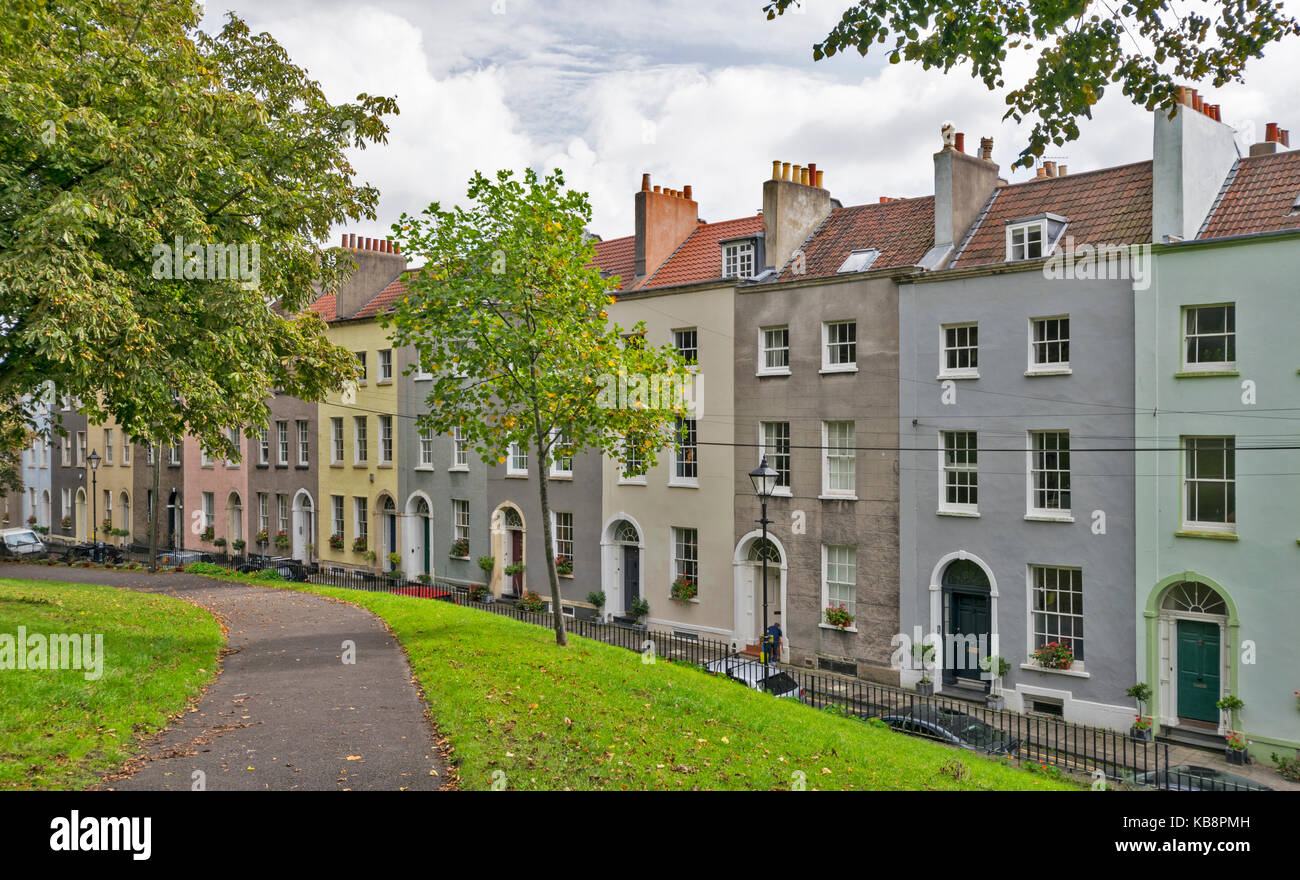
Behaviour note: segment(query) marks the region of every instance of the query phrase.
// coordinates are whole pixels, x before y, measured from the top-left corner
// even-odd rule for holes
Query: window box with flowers
[[[1069,670],[1074,662],[1074,655],[1072,650],[1068,645],[1055,641],[1047,643],[1033,652],[1030,657],[1043,669],[1062,670]]]
[[[214,540],[215,534],[214,526],[207,526],[200,535],[200,539],[205,543],[210,543]]]
[[[33,515],[27,518],[27,522],[29,526],[33,526],[34,527],[37,523],[37,517]]]
[[[1243,734],[1229,729],[1225,734],[1225,755],[1229,764],[1240,765],[1245,765],[1249,763],[1249,754],[1247,750],[1250,741],[1245,738]]]
[[[470,547],[468,538],[458,538],[453,543],[451,547],[451,557],[461,559],[467,559],[469,555],[469,551]]]
[[[846,605],[840,604],[830,604],[824,610],[825,620],[826,624],[842,631],[851,628],[856,617],[849,612]]]
[[[352,547],[353,552],[362,553],[366,552],[367,548],[367,539],[363,536],[359,536],[354,539]]]
[[[333,550],[337,551],[343,549],[345,545],[345,540],[342,534],[333,534],[328,538],[329,547]]]
[[[263,546],[263,547],[268,543],[269,539],[268,531],[264,529],[257,531],[254,539],[256,544]]]
[[[698,597],[698,583],[688,575],[679,575],[672,583],[670,591],[671,600],[680,604],[688,604]]]
[[[64,516],[61,520],[60,525],[63,530],[70,530],[73,525],[73,520],[71,516]]]
[[[555,562],[557,575],[568,577],[572,577],[574,566],[572,558],[567,556],[557,556]]]
[[[291,540],[289,535],[284,531],[278,531],[274,542],[277,549],[286,550],[291,546]]]

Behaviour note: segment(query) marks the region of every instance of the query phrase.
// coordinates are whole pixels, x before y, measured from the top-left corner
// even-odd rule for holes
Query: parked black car
[[[969,749],[1000,755],[1014,755],[1020,747],[1020,741],[1004,731],[999,730],[964,712],[939,706],[917,706],[891,714],[881,715],[881,719],[893,729],[905,733],[937,740]]]
[[[255,574],[268,568],[276,570],[286,581],[304,582],[308,580],[306,567],[300,560],[289,558],[259,557],[251,560],[239,566],[237,570],[241,573],[248,573]]]
[[[121,548],[101,542],[97,545],[90,543],[82,543],[69,546],[64,554],[65,561],[72,562],[83,561],[117,563],[122,561],[123,555]]]
[[[1209,767],[1194,765],[1178,765],[1138,775],[1135,780],[1138,784],[1152,786],[1165,790],[1188,791],[1273,791],[1271,787],[1247,778]]]

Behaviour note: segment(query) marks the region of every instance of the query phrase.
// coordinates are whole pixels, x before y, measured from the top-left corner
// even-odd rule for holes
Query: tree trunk
[[[567,646],[567,637],[563,616],[554,555],[554,550],[548,491],[548,480],[549,464],[546,456],[544,435],[538,433],[536,440],[540,499],[544,541],[546,568],[550,585],[556,643],[560,646]]]
[[[152,510],[148,511],[150,519],[149,523],[150,531],[149,537],[150,569],[156,572],[158,567],[157,559],[158,551],[158,523],[160,507],[160,452],[156,443],[151,443],[150,447],[153,459],[152,476],[153,480],[152,499]]]

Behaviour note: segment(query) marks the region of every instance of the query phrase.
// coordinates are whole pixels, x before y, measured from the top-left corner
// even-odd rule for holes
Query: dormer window
[[[756,241],[752,238],[722,242],[722,277],[727,278],[750,278],[754,276],[756,264]]]
[[[881,253],[875,249],[853,250],[839,268],[837,274],[853,273],[862,272],[868,270]]]
[[[1008,222],[1006,230],[1007,261],[1017,261],[1039,259],[1049,255],[1054,249],[1067,223],[1066,218],[1051,214],[1045,214],[1034,217],[1026,218]]]

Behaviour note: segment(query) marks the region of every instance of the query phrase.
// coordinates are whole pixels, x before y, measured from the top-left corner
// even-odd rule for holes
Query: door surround
[[[751,550],[763,537],[762,529],[747,532],[737,542],[733,556],[733,644],[737,649],[758,642],[762,625],[756,614],[761,605],[761,563],[753,563],[748,558]],[[769,590],[773,586],[771,579],[772,569],[777,569],[776,585],[780,616],[778,620],[769,619],[769,623],[778,622],[783,634],[779,660],[789,663],[791,634],[787,624],[787,580],[789,556],[779,538],[769,530],[767,539],[780,555],[780,565],[769,564]],[[745,581],[750,569],[753,574],[753,595],[747,593]],[[748,619],[755,614],[752,625],[752,634]],[[772,604],[769,593],[769,611]]]
[[[1168,576],[1155,585],[1150,593],[1143,613],[1146,624],[1146,681],[1153,684],[1153,713],[1155,722],[1160,726],[1177,727],[1179,723],[1177,700],[1177,620],[1187,620],[1217,623],[1220,631],[1220,696],[1237,693],[1238,671],[1238,655],[1237,650],[1239,621],[1237,609],[1228,591],[1212,579],[1193,571],[1183,571]],[[1166,607],[1167,601],[1176,586],[1184,583],[1196,584],[1212,590],[1222,602],[1224,613],[1206,613],[1199,611]],[[1230,728],[1227,713],[1221,713],[1217,731],[1224,733]]]
[[[943,605],[945,592],[943,588],[943,575],[949,565],[955,561],[971,561],[982,569],[989,583],[989,620],[990,654],[1000,655],[998,628],[998,604],[999,592],[996,578],[990,566],[978,556],[963,549],[948,553],[939,559],[932,570],[929,586],[930,608],[930,621],[929,632],[939,639],[943,639]],[[944,688],[941,668],[936,668],[937,675],[932,676],[936,693],[941,692]]]
[[[625,512],[618,512],[608,517],[601,533],[601,590],[607,595],[603,613],[607,617],[617,608],[620,614],[626,606],[622,577],[623,553],[625,547],[636,547],[640,555],[638,577],[638,595],[645,597],[645,581],[646,557],[644,544],[645,531],[636,519]],[[619,537],[619,524],[625,521],[636,530],[637,538],[635,542]]]

